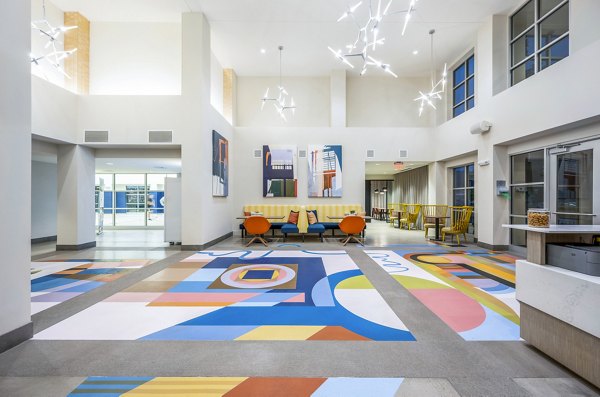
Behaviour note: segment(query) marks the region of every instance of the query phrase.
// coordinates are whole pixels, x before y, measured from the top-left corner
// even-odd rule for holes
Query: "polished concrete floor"
[[[30,340],[0,355],[0,396],[64,396],[88,376],[165,376],[346,377],[404,377],[410,386],[398,391],[399,396],[598,396],[598,390],[580,380],[572,373],[523,341],[503,342],[476,342],[463,340],[411,294],[392,278],[365,253],[364,249],[391,249],[400,244],[427,244],[422,231],[401,231],[381,222],[372,222],[368,227],[364,247],[358,244],[341,247],[338,238],[327,237],[323,244],[314,237],[307,237],[306,241],[293,237],[284,243],[280,238],[273,239],[268,249],[279,250],[345,250],[416,338],[416,342],[283,341],[223,341],[217,342],[195,341],[84,341]],[[79,252],[63,252],[44,255],[45,259],[90,258],[153,258],[155,262],[124,277],[33,316],[34,328],[37,333],[193,254],[175,250],[171,247],[148,247],[143,249],[121,246],[115,240],[116,248],[105,246]],[[243,242],[238,233],[210,250],[241,250]],[[256,244],[254,250],[267,249]]]

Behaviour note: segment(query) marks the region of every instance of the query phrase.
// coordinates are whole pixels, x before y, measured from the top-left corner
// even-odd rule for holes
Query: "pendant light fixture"
[[[419,91],[419,96],[413,100],[420,101],[419,116],[423,115],[424,108],[426,104],[436,110],[435,101],[443,99],[441,95],[445,92],[447,81],[447,64],[444,64],[444,67],[441,78],[436,83],[436,77],[434,59],[434,38],[435,30],[431,29],[429,32],[430,36],[431,72],[431,90],[428,92]]]
[[[293,97],[289,97],[289,104],[288,99],[289,94],[282,84],[282,54],[284,47],[279,45],[279,74],[278,97],[269,97],[269,87],[266,91],[261,101],[262,101],[261,110],[263,110],[266,102],[271,101],[273,102],[275,108],[283,121],[287,121],[285,114],[286,110],[291,110],[293,116],[295,114],[296,106]]]
[[[358,30],[355,40],[351,43],[346,45],[347,52],[343,53],[341,49],[335,50],[331,47],[328,48],[336,58],[349,67],[354,68],[354,65],[347,59],[352,58],[357,58],[361,59],[363,63],[360,75],[364,75],[367,71],[368,67],[374,67],[383,71],[397,78],[398,77],[391,69],[390,65],[374,58],[370,54],[385,43],[385,38],[380,36],[380,28],[384,17],[395,14],[405,13],[404,23],[402,33],[403,37],[405,33],[409,22],[418,0],[410,0],[409,6],[407,10],[392,12],[390,10],[393,0],[389,0],[386,5],[382,9],[382,0],[377,1],[376,9],[373,4],[375,0],[368,0],[368,18],[365,24],[358,23],[355,13],[361,6],[364,1],[360,1],[356,4],[347,8],[340,18],[337,21],[339,22],[347,18],[352,19]]]
[[[40,65],[40,61],[45,60],[64,76],[70,79],[71,78],[64,70],[62,66],[62,61],[72,55],[77,51],[77,48],[66,51],[58,51],[56,45],[62,43],[59,39],[60,35],[70,30],[78,28],[78,26],[61,26],[55,27],[46,19],[46,9],[45,0],[42,0],[43,15],[43,19],[31,22],[31,28],[42,36],[48,40],[44,47],[46,49],[50,49],[49,53],[39,56],[30,53],[30,61],[32,65],[39,67]],[[42,73],[47,80],[46,74],[42,72]]]

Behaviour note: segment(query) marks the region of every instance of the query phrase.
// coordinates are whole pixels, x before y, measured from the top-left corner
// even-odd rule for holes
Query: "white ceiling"
[[[401,170],[396,170],[394,167],[394,162],[390,161],[366,161],[365,164],[365,176],[373,176],[392,175],[418,168],[425,166],[429,164],[428,162],[416,161],[408,161],[404,162],[404,168]]]
[[[326,48],[342,49],[348,43],[354,40],[356,29],[352,21],[335,22],[349,4],[359,1],[332,0],[88,0],[51,0],[60,8],[66,11],[80,11],[92,21],[133,21],[178,22],[182,12],[203,11],[211,23],[213,52],[224,67],[234,69],[241,76],[278,75],[277,45],[284,45],[284,75],[304,76],[309,75],[327,75],[331,69],[343,67]],[[435,41],[437,65],[454,61],[474,45],[476,32],[486,18],[493,14],[507,14],[521,4],[524,0],[420,0],[405,36],[401,36],[403,14],[393,15],[384,20],[380,36],[386,37],[386,45],[375,53],[376,58],[390,64],[393,71],[402,76],[420,76],[429,74],[429,29],[436,29]],[[394,0],[391,10],[402,10],[407,8],[409,0]],[[263,55],[259,52],[262,47],[268,51]],[[419,55],[411,54],[418,49]],[[362,9],[367,9],[365,0]],[[358,73],[355,68],[352,73]]]
[[[181,173],[181,160],[174,158],[96,158],[96,173]]]

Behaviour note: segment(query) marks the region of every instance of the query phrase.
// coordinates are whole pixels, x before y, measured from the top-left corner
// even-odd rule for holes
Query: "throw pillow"
[[[289,215],[288,218],[288,223],[297,224],[298,222],[299,212],[291,210]]]
[[[315,212],[313,211],[307,211],[308,220],[309,224],[313,225],[314,224],[318,223],[318,219]]]

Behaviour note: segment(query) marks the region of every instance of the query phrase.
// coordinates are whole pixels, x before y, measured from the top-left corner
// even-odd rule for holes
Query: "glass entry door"
[[[572,147],[549,149],[550,165],[550,194],[549,201],[554,223],[566,225],[600,224],[600,193],[594,197],[594,192],[600,192],[600,141],[589,141]]]

